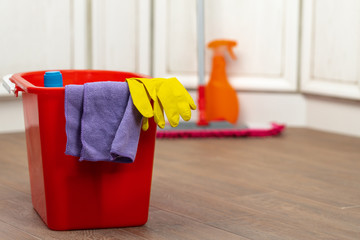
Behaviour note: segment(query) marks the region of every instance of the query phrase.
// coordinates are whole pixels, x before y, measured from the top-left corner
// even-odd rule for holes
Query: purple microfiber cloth
[[[65,109],[66,125],[65,127],[67,139],[66,148],[65,154],[68,155],[80,157],[82,147],[81,138],[81,119],[83,111],[83,99],[84,85],[66,85],[65,88]]]
[[[133,104],[129,91],[128,86],[126,82],[96,82],[92,83],[87,83],[83,86],[75,85],[69,85],[65,87],[65,103],[66,129],[68,140],[65,153],[71,155],[80,157],[80,161],[84,160],[93,161],[109,161],[126,163],[130,163],[134,161],[136,155],[141,127],[142,116]],[[83,98],[79,93],[82,86],[83,88]]]

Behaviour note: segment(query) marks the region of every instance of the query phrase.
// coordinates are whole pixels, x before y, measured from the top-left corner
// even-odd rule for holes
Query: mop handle
[[[197,34],[198,66],[198,104],[199,118],[197,124],[197,125],[201,126],[208,125],[208,122],[206,121],[205,104],[205,62],[204,64],[205,56],[205,47],[204,42],[205,44],[204,35],[204,0],[197,0]]]
[[[200,86],[205,85],[205,68],[204,70],[205,49],[204,42],[205,44],[204,35],[204,0],[197,0],[197,40],[198,60],[198,70],[199,84]]]

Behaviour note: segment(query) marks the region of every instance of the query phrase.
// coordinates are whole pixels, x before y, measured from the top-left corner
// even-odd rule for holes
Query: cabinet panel
[[[226,0],[222,1],[212,0],[205,0],[205,39],[206,43],[218,38],[235,39],[239,44],[233,49],[238,58],[237,61],[232,61],[227,55],[229,76],[232,85],[239,89],[252,90],[264,90],[291,91],[296,89],[298,42],[298,21],[299,5],[298,1],[272,0]],[[157,76],[171,76],[176,75],[187,87],[195,87],[197,70],[196,45],[196,1],[188,0],[175,0],[171,1],[155,0],[155,12],[154,71]],[[211,51],[206,49],[206,70],[208,74],[211,67]]]
[[[314,78],[323,79],[329,81],[342,81],[350,83],[357,83],[358,76],[360,45],[360,13],[360,1],[356,0],[338,1],[340,0],[317,0],[314,4],[313,16],[314,16],[313,24],[314,28],[313,35],[313,50],[312,54],[313,62],[313,74]]]
[[[206,44],[212,40],[221,38],[234,39],[238,40],[238,46],[234,48],[234,52],[238,58],[238,61],[230,62],[228,72],[235,75],[246,75],[250,76],[255,75],[274,76],[278,77],[282,74],[283,56],[284,58],[282,46],[284,43],[283,28],[282,24],[284,20],[284,5],[283,0],[266,1],[266,0],[249,1],[229,0],[222,1],[212,0],[209,0],[205,2],[205,38]],[[196,20],[195,11],[188,11],[194,9],[196,1],[190,0],[176,0],[171,2],[168,7],[169,24],[167,27],[168,34],[169,52],[168,54],[169,60],[168,64],[170,72],[191,72],[195,74],[197,70],[196,55]],[[211,51],[207,50],[206,60],[211,59]],[[206,70],[209,71],[210,63],[208,61]]]
[[[360,2],[356,0],[349,0],[345,1],[337,0],[304,0],[303,5],[302,46],[301,77],[301,88],[303,92],[319,94],[352,99],[360,99],[360,74],[359,70],[360,58],[360,15],[358,14],[360,10]]]
[[[0,9],[4,10],[0,13],[0,31],[2,35],[0,39],[0,75],[17,72],[57,68],[72,68],[71,29],[70,15],[71,9],[70,0],[34,0],[30,1],[24,0],[15,0],[11,1],[5,0],[0,0]]]
[[[138,0],[134,1],[120,0],[92,0],[92,7],[92,67],[98,69],[138,72],[149,74],[150,54],[150,9],[150,0]]]

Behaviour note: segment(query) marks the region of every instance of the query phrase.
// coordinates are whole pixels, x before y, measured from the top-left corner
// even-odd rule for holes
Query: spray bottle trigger
[[[233,46],[229,45],[227,46],[228,50],[228,51],[232,59],[235,60],[237,59],[236,56],[233,51],[233,47],[232,49]]]

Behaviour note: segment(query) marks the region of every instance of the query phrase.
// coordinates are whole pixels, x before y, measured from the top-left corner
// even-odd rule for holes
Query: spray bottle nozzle
[[[233,46],[234,48],[237,44],[237,42],[232,40],[214,40],[208,44],[208,47],[214,49],[214,53],[217,55],[223,55],[223,47],[227,48],[226,49],[229,53],[232,58],[233,59],[234,59],[235,61],[236,57],[233,51]]]

